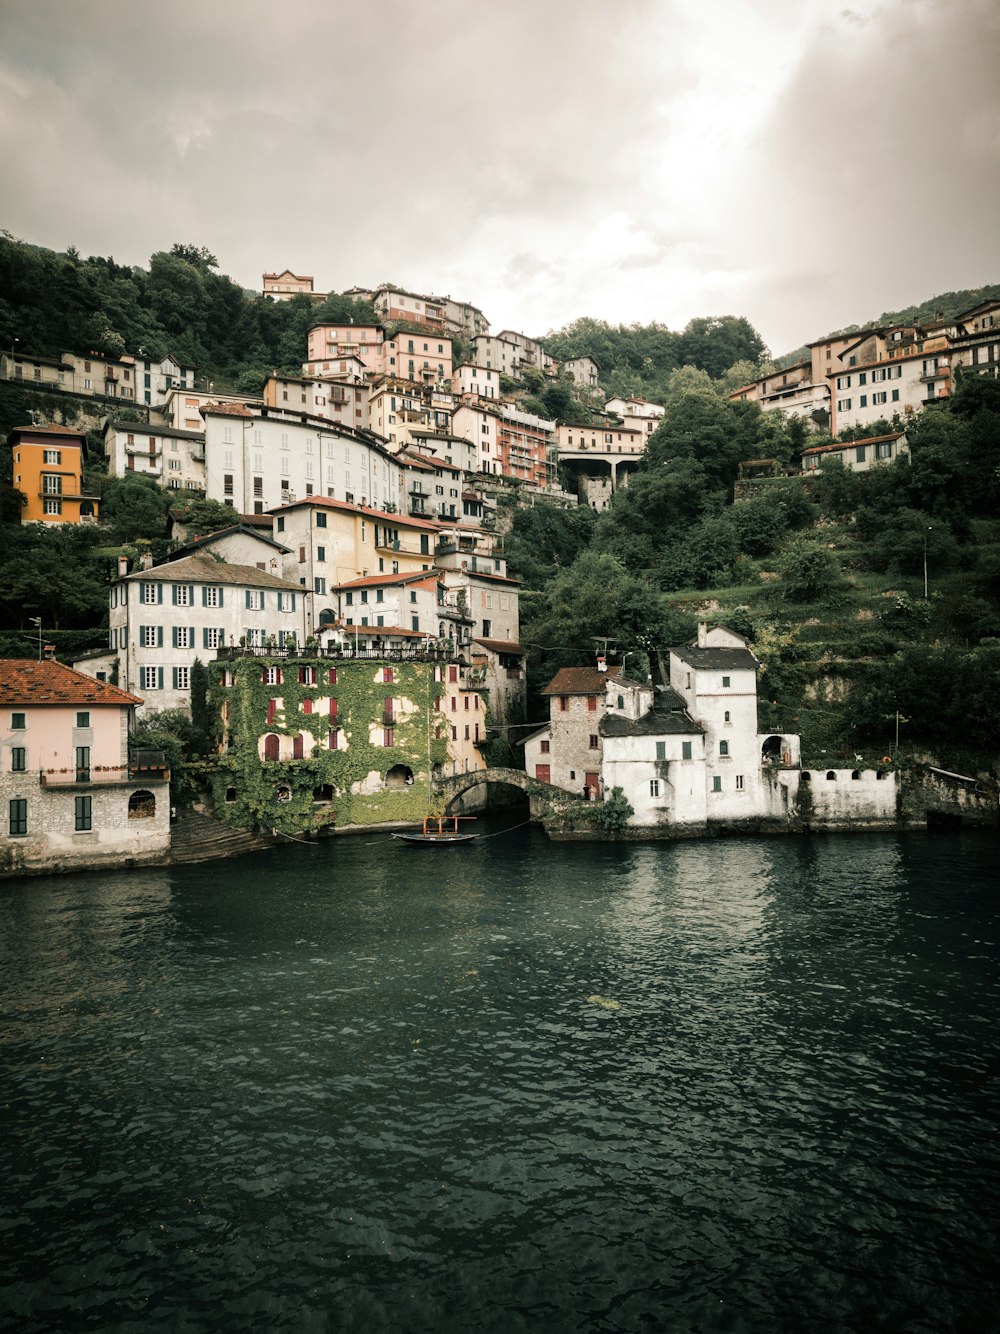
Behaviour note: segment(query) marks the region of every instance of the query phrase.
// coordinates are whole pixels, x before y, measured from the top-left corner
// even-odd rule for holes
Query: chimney
[[[52,644],[46,644],[44,648],[45,659],[52,662],[55,658],[56,652],[56,646]]]
[[[699,622],[697,629],[697,646],[702,648],[707,647],[707,623]]]
[[[128,575],[129,561],[127,555],[120,555],[117,562],[118,568],[118,577],[123,578]]]
[[[151,551],[144,551],[140,558],[140,568],[145,571],[151,568],[153,564],[153,557]]]

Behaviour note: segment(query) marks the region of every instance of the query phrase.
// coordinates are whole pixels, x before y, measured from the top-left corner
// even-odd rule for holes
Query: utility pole
[[[42,659],[42,617],[33,617],[28,619],[38,630],[38,662]]]
[[[928,535],[932,530],[932,526],[928,526],[925,531],[924,538],[923,563],[924,587],[924,598],[928,601]]]

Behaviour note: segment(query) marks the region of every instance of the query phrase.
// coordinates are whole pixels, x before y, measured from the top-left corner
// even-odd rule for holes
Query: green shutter
[[[218,607],[221,609],[224,605],[224,590],[221,586],[218,590]]]
[[[208,590],[207,586],[202,586],[202,595],[201,604],[204,608],[208,605],[207,594]]]
[[[246,609],[250,609],[251,605],[251,593],[248,588],[245,592],[245,605]]]
[[[158,675],[158,687],[161,691],[164,687],[164,670],[162,666],[157,669]]]
[[[157,633],[156,635],[157,643],[157,647],[163,647],[163,625],[156,626]]]
[[[172,583],[172,601],[173,605],[177,605],[178,601],[178,585]]]
[[[157,603],[162,605],[163,599],[163,587],[162,583],[157,583],[156,587],[157,589]]]
[[[178,646],[178,627],[172,625],[171,629],[172,635],[172,647],[175,648]]]

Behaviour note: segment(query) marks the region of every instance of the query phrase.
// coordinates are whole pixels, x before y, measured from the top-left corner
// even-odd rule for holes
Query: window
[[[140,586],[140,602],[147,605],[155,604],[162,601],[162,596],[161,585],[153,582],[143,581]]]
[[[174,605],[181,606],[189,606],[192,600],[190,596],[190,586],[186,584],[174,584],[172,587],[172,600]]]
[[[61,451],[50,449],[44,449],[44,465],[54,465],[58,466],[61,462]]]
[[[26,726],[26,713],[22,712],[15,712],[11,714],[11,730],[25,730]]]
[[[92,828],[92,796],[76,796],[75,801],[75,832],[89,832]]]
[[[857,445],[855,451],[855,458],[856,462],[865,463],[867,456],[867,449],[865,445]]]
[[[282,683],[282,673],[280,667],[272,666],[262,668],[262,683],[270,685]]]
[[[722,792],[722,780],[720,776],[716,775],[712,777],[712,792]]]
[[[187,649],[194,647],[194,632],[193,627],[179,626],[173,627],[173,647]]]
[[[59,515],[62,513],[62,503],[60,499],[54,499],[46,498],[43,503],[44,514]]]
[[[689,740],[682,742],[682,759],[689,760],[692,758],[692,744]]]
[[[587,697],[587,703],[588,711],[592,712],[597,711],[598,704],[597,695],[591,695]]]
[[[22,747],[13,747],[11,750],[11,768],[12,772],[24,772],[26,769],[26,748]]]
[[[546,754],[550,753],[550,742],[547,738],[540,741],[540,749],[541,753]]]
[[[735,786],[737,791],[744,791],[744,776],[738,775],[735,780]]]
[[[568,711],[569,706],[568,697],[566,696],[559,696],[559,705],[560,711]]]
[[[326,581],[325,577],[314,576],[314,590],[315,594],[326,595]]]
[[[655,743],[656,753],[656,758],[658,761],[662,761],[666,759],[666,744],[662,741],[658,741]]]
[[[660,794],[660,784],[658,779],[652,779],[649,783],[649,793],[651,798],[658,798]]]
[[[851,410],[852,401],[849,397],[845,399],[841,399],[837,401],[837,410],[839,411],[846,412]]]
[[[867,407],[867,394],[862,394],[859,398],[859,407],[863,408]]]
[[[154,666],[142,666],[139,671],[140,681],[140,689],[148,691],[162,688],[162,669]]]
[[[724,711],[724,723],[728,725],[731,723],[731,715],[729,710]]]
[[[589,749],[598,749],[599,743],[598,734],[589,734]]]
[[[9,825],[8,832],[10,837],[24,837],[28,834],[27,811],[27,799],[14,799],[9,802]]]
[[[893,389],[891,392],[891,401],[895,402],[899,401],[900,395],[899,389]]]
[[[221,588],[210,586],[204,586],[202,590],[202,605],[206,607],[223,607],[223,593]]]
[[[326,558],[324,546],[318,546],[316,550],[316,559],[318,563],[324,563]]]
[[[140,647],[146,648],[153,647],[162,646],[162,627],[144,625],[140,625],[139,638]]]
[[[190,688],[190,667],[186,666],[175,666],[173,669],[173,688],[179,690],[186,690]]]
[[[260,611],[264,610],[265,603],[263,590],[246,590],[245,595],[245,603],[246,609]]]
[[[722,680],[722,688],[730,688],[731,684],[731,678],[727,675],[723,675]]]
[[[60,495],[62,492],[62,479],[58,476],[43,475],[43,493],[50,495]]]
[[[216,649],[224,647],[225,639],[224,630],[219,628],[203,627],[203,647],[207,649]]]
[[[76,717],[76,727],[82,729],[86,729],[91,726],[90,711],[78,711]]]

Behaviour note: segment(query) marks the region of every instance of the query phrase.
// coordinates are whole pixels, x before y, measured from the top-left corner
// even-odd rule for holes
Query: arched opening
[[[782,737],[773,735],[766,738],[762,746],[761,751],[762,761],[769,763],[775,763],[780,761],[782,756]]]
[[[275,791],[276,801],[283,803],[288,803],[291,799],[291,789],[285,785],[279,785]]]
[[[225,797],[225,803],[234,803],[237,798],[237,790],[233,785],[226,788]]]
[[[293,739],[293,759],[300,759],[304,758],[304,739],[302,733],[298,733]]]
[[[155,796],[152,792],[142,790],[131,793],[128,804],[128,820],[148,819],[155,817],[156,803]]]
[[[404,764],[396,764],[385,775],[385,787],[394,789],[407,787],[413,784],[414,777],[412,769]]]
[[[828,781],[836,781],[836,774],[834,770],[830,770],[826,772],[826,777]]]
[[[334,791],[332,785],[328,784],[323,784],[313,789],[313,803],[328,804],[333,801]]]
[[[268,761],[277,761],[279,758],[279,750],[280,742],[277,734],[267,734],[264,740],[264,759]]]
[[[857,781],[861,779],[860,771],[854,770],[851,775],[852,780]]]
[[[808,771],[803,771],[801,775],[801,779],[802,783],[811,783],[811,773]]]

